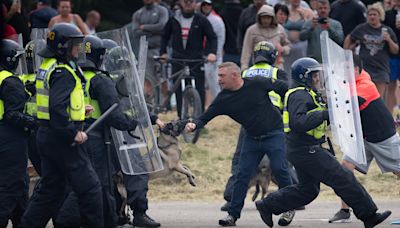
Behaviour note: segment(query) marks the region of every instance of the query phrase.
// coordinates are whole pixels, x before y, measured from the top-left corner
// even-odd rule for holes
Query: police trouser
[[[133,211],[134,214],[138,214],[143,213],[148,210],[148,198],[147,200],[148,184],[149,178],[147,174],[137,175],[125,175],[124,173],[123,177],[125,186],[127,193],[127,203]]]
[[[353,173],[341,165],[327,150],[322,148],[319,145],[310,147],[288,147],[288,155],[289,161],[295,166],[299,179],[299,183],[281,189],[268,195],[263,201],[272,212],[277,215],[284,212],[310,203],[318,196],[320,189],[320,183],[323,183],[333,189],[338,196],[348,205],[352,208],[357,218],[364,220],[375,213],[377,208],[367,191],[363,187],[356,179]]]
[[[36,131],[34,131],[29,135],[28,144],[28,155],[30,160],[38,175],[41,176],[41,161],[39,153],[37,149],[36,136]]]
[[[233,186],[235,181],[238,170],[238,166],[240,157],[240,152],[245,134],[245,131],[243,127],[241,127],[236,148],[232,159],[231,170],[231,175],[228,180],[224,191],[224,199],[228,202],[232,201],[231,200],[233,190]],[[292,166],[293,165],[289,164],[288,169],[288,171],[293,183],[294,184],[298,183],[298,180],[296,172]]]
[[[10,219],[16,228],[25,209],[27,200],[27,175],[26,171],[27,163],[27,135],[20,130],[7,126],[0,122],[0,198],[0,228],[6,227],[9,219]]]
[[[106,154],[111,152],[106,147],[104,138],[102,133],[97,131],[92,131],[88,136],[88,140],[86,143],[87,152],[92,163],[93,167],[99,178],[102,187],[103,201],[104,227],[115,227],[117,223],[116,203],[113,191],[113,184],[109,176],[111,162]],[[59,211],[56,221],[58,225],[61,225],[65,227],[79,227],[81,219],[80,218],[78,199],[77,195],[71,191],[68,195]]]
[[[115,173],[120,171],[123,175],[123,180],[125,188],[127,192],[127,203],[133,211],[133,213],[144,213],[148,208],[148,198],[147,200],[148,184],[149,178],[147,174],[137,175],[127,175],[121,171],[120,163],[116,152],[111,155],[113,155],[112,159],[114,163]],[[117,204],[118,211],[122,205],[122,199],[116,187],[114,190]]]
[[[101,228],[104,226],[103,215],[103,209],[101,185],[86,153],[84,145],[79,145],[72,147],[69,143],[64,141],[62,137],[52,130],[46,127],[40,127],[37,134],[37,140],[38,148],[42,161],[42,173],[41,182],[37,191],[34,193],[21,221],[22,227],[27,228],[45,227],[50,218],[55,216],[64,199],[67,181],[70,185],[72,189],[78,196],[83,225],[89,227],[97,227]]]

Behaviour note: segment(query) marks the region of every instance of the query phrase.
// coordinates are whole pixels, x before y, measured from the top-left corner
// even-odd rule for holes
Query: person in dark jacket
[[[168,58],[167,49],[170,39],[171,41],[172,51],[171,58],[182,59],[201,60],[203,56],[207,56],[207,62],[216,62],[217,40],[216,35],[209,21],[203,16],[195,12],[196,2],[193,0],[180,0],[180,5],[181,9],[176,12],[175,16],[170,18],[164,28],[164,32],[162,37],[160,54],[163,60]],[[199,92],[202,103],[202,107],[204,107],[205,91],[205,82],[203,66],[202,64],[194,63],[190,63],[188,67],[191,67],[191,75],[195,77],[196,90]],[[182,92],[179,88],[175,93],[176,95],[178,116],[181,117],[182,96]],[[182,69],[182,66],[178,64],[173,64],[172,69],[173,73]],[[206,37],[206,42],[205,47],[203,42]]]
[[[236,15],[241,15],[243,8],[241,5],[239,0],[225,0],[224,8],[220,11],[220,15],[224,22],[226,30],[225,38],[224,51],[223,61],[226,62],[230,61],[235,63],[239,65],[240,63],[240,52],[237,46],[238,29],[239,23],[239,17]]]
[[[383,173],[387,172],[391,172],[400,177],[400,138],[396,131],[396,127],[391,114],[385,105],[375,85],[367,72],[362,69],[362,61],[359,56],[353,54],[354,69],[356,77],[356,88],[358,97],[361,120],[367,164],[360,164],[345,155],[343,158],[342,165],[352,171],[356,169],[363,174],[367,174],[370,164],[374,158]],[[338,221],[349,220],[350,216],[349,206],[342,202],[342,207],[329,221],[330,223]]]
[[[58,15],[58,11],[50,7],[50,0],[39,0],[37,3],[36,9],[30,12],[29,15],[29,19],[31,26],[29,27],[34,28],[48,28],[49,21],[50,21],[52,17]]]
[[[264,223],[270,227],[273,227],[272,214],[279,214],[284,212],[312,202],[319,194],[321,182],[334,189],[335,193],[339,195],[342,199],[352,207],[357,217],[364,222],[365,228],[371,228],[385,220],[391,213],[389,210],[382,213],[377,213],[377,207],[368,193],[351,172],[342,166],[330,152],[320,145],[325,141],[325,131],[329,117],[328,111],[322,102],[321,95],[316,92],[320,83],[318,74],[322,69],[319,63],[315,59],[309,58],[300,58],[293,63],[292,68],[292,79],[294,82],[293,87],[285,95],[283,120],[287,135],[288,155],[288,160],[295,166],[299,179],[299,184],[288,186],[270,194],[262,200],[256,201],[256,206]]]
[[[283,96],[287,90],[287,84],[282,80],[264,77],[241,78],[240,69],[235,63],[229,62],[220,64],[218,73],[219,81],[222,90],[217,96],[205,113],[186,125],[186,131],[192,131],[201,128],[217,115],[227,115],[242,125],[245,130],[245,134],[240,156],[247,159],[239,159],[239,170],[233,188],[232,200],[226,217],[219,220],[219,225],[224,226],[236,226],[236,220],[240,218],[241,211],[243,207],[250,180],[264,155],[269,156],[272,172],[278,182],[280,188],[291,185],[292,181],[289,174],[286,159],[285,139],[283,129],[282,118],[278,109],[274,107],[267,93],[273,90],[277,93]]]
[[[20,58],[25,50],[13,40],[0,40],[1,45],[0,54],[0,149],[0,205],[0,227],[6,227],[10,218],[14,227],[18,227],[22,215],[26,207],[28,197],[26,193],[27,186],[26,177],[28,136],[29,136],[27,129],[36,129],[36,122],[34,118],[24,113],[25,104],[29,97],[20,78],[15,73]]]

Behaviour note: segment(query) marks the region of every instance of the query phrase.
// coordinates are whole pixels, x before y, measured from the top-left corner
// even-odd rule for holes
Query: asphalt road
[[[153,218],[162,224],[162,228],[205,228],[218,227],[218,220],[227,214],[220,211],[221,202],[159,202],[157,203],[150,203],[148,214]],[[329,224],[328,219],[338,210],[339,202],[327,202],[315,201],[306,207],[305,211],[297,211],[295,218],[289,227],[331,228],[364,228],[363,224],[352,215],[352,223],[341,223]],[[253,203],[247,202],[242,213],[241,218],[237,222],[237,227],[250,228],[258,228],[267,227],[262,221]],[[400,199],[395,199],[392,201],[378,201],[376,202],[380,211],[385,210],[391,210],[392,214],[389,218],[377,227],[380,228],[400,228],[400,225],[391,225],[391,221],[400,220]],[[278,216],[274,216],[274,223],[277,224]],[[133,227],[125,225],[124,228]],[[50,223],[47,227],[52,227]],[[11,224],[6,228],[11,228]],[[279,227],[278,225],[273,227]]]
[[[159,203],[150,203],[148,214],[161,223],[163,228],[193,228],[202,227],[206,228],[211,227],[218,227],[218,220],[227,214],[219,210],[222,203],[184,202],[161,202]],[[352,223],[345,223],[329,224],[328,219],[338,210],[339,202],[322,202],[316,201],[307,206],[305,211],[297,211],[295,218],[289,227],[335,228],[360,228],[364,227],[361,221],[357,220],[352,213]],[[267,227],[262,221],[254,204],[249,202],[245,206],[240,219],[236,223],[237,227],[256,228]],[[392,201],[378,201],[377,203],[379,210],[392,210],[392,214],[389,219],[376,227],[385,228],[383,227],[392,228],[400,227],[400,225],[391,225],[390,222],[394,220],[400,220],[400,199]],[[278,216],[274,216],[275,227],[280,227],[277,224]]]

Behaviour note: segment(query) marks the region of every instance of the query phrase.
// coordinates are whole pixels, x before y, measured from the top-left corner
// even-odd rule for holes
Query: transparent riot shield
[[[46,47],[46,42],[48,30],[47,28],[33,28],[31,32],[31,42],[33,42],[33,48],[32,52],[34,55],[32,56],[33,66],[35,73],[39,69],[41,64],[43,60],[43,58],[36,54],[41,50]]]
[[[112,136],[121,166],[121,170],[126,174],[131,175],[136,175],[158,171],[163,169],[162,161],[158,149],[143,94],[143,90],[139,80],[139,75],[136,66],[135,58],[130,45],[130,42],[126,28],[97,33],[97,36],[102,39],[110,39],[115,41],[119,46],[110,49],[104,57],[104,69],[108,71],[116,82],[118,91],[122,98],[120,103],[120,107],[126,115],[138,121],[138,125],[134,131],[120,131],[112,128]]]
[[[323,72],[328,103],[329,111],[330,123],[335,144],[339,145],[341,151],[355,161],[361,164],[366,164],[366,159],[360,117],[355,80],[353,60],[351,51],[342,49],[342,48],[329,38],[328,32],[325,31],[321,33],[321,48],[323,63]]]

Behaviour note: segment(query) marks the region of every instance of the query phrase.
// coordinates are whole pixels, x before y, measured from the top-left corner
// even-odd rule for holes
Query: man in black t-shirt
[[[222,90],[215,99],[206,112],[192,122],[186,125],[186,130],[191,131],[202,127],[215,117],[219,115],[227,115],[242,125],[246,132],[241,150],[241,157],[247,159],[240,159],[239,164],[239,169],[233,189],[233,193],[227,217],[218,221],[221,226],[234,226],[237,219],[240,218],[240,214],[247,192],[249,181],[256,171],[257,167],[264,155],[268,156],[271,162],[271,169],[281,188],[293,184],[289,175],[286,159],[285,136],[283,129],[283,124],[281,115],[278,109],[274,107],[267,93],[273,90],[280,95],[283,96],[287,90],[287,85],[283,80],[261,77],[245,78],[241,78],[240,69],[235,63],[227,62],[219,65],[218,80]]]

